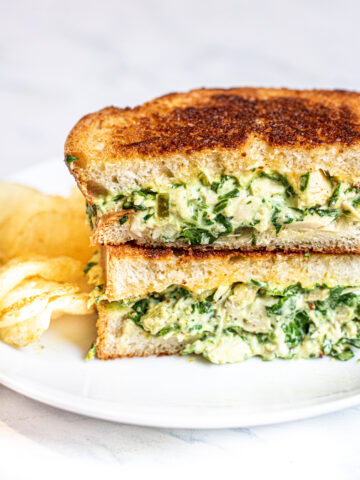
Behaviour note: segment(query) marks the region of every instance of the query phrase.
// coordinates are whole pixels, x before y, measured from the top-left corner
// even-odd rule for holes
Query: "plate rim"
[[[66,394],[63,400],[51,394],[52,388],[48,393],[46,388],[42,387],[40,392],[35,390],[39,388],[34,382],[30,382],[30,387],[23,384],[0,372],[0,384],[26,397],[39,402],[50,407],[92,418],[130,425],[160,428],[205,429],[245,428],[278,424],[302,420],[323,415],[356,406],[360,403],[360,393],[342,398],[296,408],[272,412],[245,414],[234,413],[230,416],[203,415],[195,419],[193,415],[179,416],[172,413],[154,417],[152,413],[140,413],[135,410],[131,412],[120,409],[118,415],[111,410],[107,413],[97,406],[98,400],[79,398],[71,394]]]

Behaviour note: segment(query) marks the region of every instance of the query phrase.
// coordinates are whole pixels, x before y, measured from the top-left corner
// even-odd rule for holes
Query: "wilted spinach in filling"
[[[311,289],[305,289],[299,284],[292,285],[282,290],[270,287],[263,282],[253,281],[249,283],[236,283],[231,286],[194,293],[185,288],[175,285],[160,293],[155,293],[139,299],[107,303],[109,312],[122,317],[154,336],[161,336],[166,339],[174,336],[181,342],[186,344],[182,354],[201,354],[214,363],[223,363],[241,361],[258,355],[267,361],[276,358],[312,358],[327,355],[346,361],[353,356],[352,347],[360,347],[360,287],[350,287],[340,286],[333,288],[321,284]]]
[[[306,173],[291,183],[286,176],[276,172],[267,172],[255,169],[238,177],[223,174],[219,178],[211,179],[202,171],[192,183],[176,183],[161,192],[154,188],[141,189],[127,193],[112,194],[98,199],[97,204],[86,207],[91,225],[95,225],[97,217],[114,210],[120,212],[119,223],[132,231],[135,236],[141,236],[144,231],[149,232],[154,240],[162,242],[182,241],[192,245],[201,245],[212,244],[224,236],[238,237],[245,235],[251,237],[252,243],[256,245],[258,233],[272,231],[278,235],[283,229],[306,230],[317,229],[334,230],[339,219],[354,221],[360,221],[360,188],[343,184],[326,172],[320,171]]]

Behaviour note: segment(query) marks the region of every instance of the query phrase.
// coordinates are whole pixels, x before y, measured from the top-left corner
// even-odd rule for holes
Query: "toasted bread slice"
[[[116,247],[112,246],[103,247],[102,253],[104,270],[106,275],[105,296],[97,305],[99,313],[97,347],[98,357],[104,359],[127,356],[170,355],[181,351],[192,342],[181,337],[151,334],[131,319],[129,314],[123,309],[121,300],[132,302],[137,299],[147,298],[155,292],[161,294],[172,285],[178,285],[184,287],[195,295],[201,295],[203,291],[210,291],[240,284],[265,286],[277,292],[291,286],[296,288],[296,284],[310,290],[320,285],[330,288],[340,286],[360,287],[360,255],[350,255],[311,254],[305,257],[303,253],[286,254],[282,253],[241,253],[237,251],[213,251],[158,249],[140,248],[126,245]],[[212,361],[219,363],[238,361],[245,358],[241,352],[242,346],[232,345],[232,356],[213,356]],[[308,359],[313,347],[315,356],[322,356],[321,345],[314,346],[310,337],[307,349],[297,354]],[[249,320],[256,321],[253,328],[257,328],[256,323],[262,321],[262,315],[258,314],[253,318],[249,312]],[[182,320],[178,318],[179,322],[192,319],[192,314]],[[338,333],[337,341],[341,334],[341,329],[335,329]],[[169,317],[170,325],[175,317]],[[282,335],[281,327],[276,334]],[[352,334],[356,335],[356,327]]]
[[[280,175],[283,182],[288,182],[294,193],[299,194],[301,177],[310,173],[326,172],[334,191],[337,182],[343,182],[344,188],[360,186],[360,121],[360,94],[355,92],[315,90],[303,91],[282,89],[234,88],[230,89],[202,89],[180,94],[169,94],[132,109],[109,107],[81,119],[68,136],[65,147],[67,163],[90,207],[95,209],[93,243],[120,244],[132,240],[140,244],[156,246],[168,242],[169,246],[184,247],[190,243],[182,234],[185,223],[179,227],[179,231],[167,240],[167,231],[173,229],[171,222],[161,227],[148,223],[139,230],[132,221],[120,222],[125,216],[131,219],[141,216],[136,205],[124,207],[117,199],[137,191],[169,192],[176,184],[189,185],[203,173],[212,181],[224,174],[242,179],[251,172]],[[359,247],[358,237],[360,213],[352,209],[349,221],[337,226],[336,231],[324,235],[323,227],[301,230],[284,228],[277,236],[273,224],[265,231],[255,226],[256,242],[253,235],[225,235],[216,233],[217,239],[205,240],[216,248],[304,249],[313,244],[316,250],[341,247],[344,251],[357,251]],[[315,199],[308,207],[327,206],[331,194],[331,190],[322,204]],[[243,223],[234,221],[234,231]],[[271,197],[264,191],[264,201]],[[289,207],[299,207],[296,200]]]
[[[255,280],[283,287],[299,282],[306,288],[312,288],[316,283],[332,285],[360,285],[360,256],[344,254],[314,254],[274,252],[240,252],[236,250],[179,250],[167,248],[142,248],[127,244],[119,246],[102,246],[102,259],[105,278],[105,295],[110,301],[146,295],[153,292],[161,292],[171,285],[181,285],[193,291],[217,288],[224,285]]]
[[[151,185],[167,185],[175,180],[186,182],[205,170],[214,175],[224,173],[233,174],[260,166],[273,171],[299,173],[321,168],[342,179],[360,180],[360,126],[359,122],[360,104],[360,93],[346,91],[269,89],[257,88],[235,88],[231,89],[203,89],[182,93],[169,94],[134,108],[123,108],[109,107],[83,117],[70,132],[65,145],[65,154],[79,159],[68,164],[81,190],[91,205],[103,191],[118,192],[132,190]]]

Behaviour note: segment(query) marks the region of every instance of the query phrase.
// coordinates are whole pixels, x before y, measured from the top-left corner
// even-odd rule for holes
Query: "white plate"
[[[52,322],[51,328],[42,336],[41,343],[19,351],[0,343],[0,382],[16,391],[47,404],[81,414],[125,423],[164,427],[205,428],[240,427],[294,420],[330,412],[360,403],[360,365],[355,359],[345,363],[328,359],[316,360],[264,362],[254,359],[241,364],[218,366],[212,365],[201,359],[191,361],[186,357],[140,358],[84,362],[85,353],[95,336],[95,317],[71,317],[67,316]],[[21,182],[49,192],[68,194],[73,183],[62,162],[58,160],[38,165],[7,178],[13,181]]]

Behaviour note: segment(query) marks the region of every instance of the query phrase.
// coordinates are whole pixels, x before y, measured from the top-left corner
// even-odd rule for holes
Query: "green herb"
[[[315,206],[308,209],[308,213],[312,215],[317,214],[321,217],[326,216],[328,216],[336,218],[339,216],[339,211],[336,209],[327,209],[319,206]]]
[[[350,345],[356,348],[360,348],[360,339],[358,336],[357,338],[351,339],[346,339],[346,342]]]
[[[143,222],[147,222],[147,220],[149,220],[153,215],[154,217],[154,213],[150,213],[146,214],[143,218]]]
[[[295,314],[294,320],[287,323],[282,323],[281,327],[285,334],[285,341],[290,348],[294,348],[300,344],[303,340],[306,335],[309,331],[310,323],[310,318],[306,311],[300,311]]]
[[[340,191],[341,183],[339,182],[335,188],[329,200],[329,206],[332,207],[336,204],[338,200],[340,195]]]
[[[129,218],[128,215],[124,215],[126,216],[121,217],[119,220],[120,225],[123,225],[128,219]]]
[[[179,237],[182,238],[192,245],[198,245],[211,244],[215,242],[217,238],[212,234],[208,231],[204,229],[193,227],[183,229]]]
[[[125,210],[132,210],[143,211],[147,210],[147,207],[143,206],[144,205],[135,204],[131,201],[128,199],[123,203],[122,208]]]
[[[305,290],[299,282],[298,283],[291,285],[285,288],[283,292],[283,295],[293,295],[306,292],[306,288]]]
[[[333,346],[333,342],[331,339],[327,339],[325,335],[322,345],[322,350],[325,355],[329,355],[331,353]]]
[[[220,196],[219,197],[220,200],[224,199],[228,199],[238,197],[240,193],[239,191],[240,190],[236,188],[227,193]]]
[[[96,205],[89,205],[87,201],[86,203],[86,212],[88,219],[91,230],[92,228],[93,230],[94,226],[93,220],[96,219],[97,213],[97,209]]]
[[[300,189],[301,191],[305,191],[307,189],[309,182],[310,176],[310,172],[305,173],[307,174],[301,175],[300,180]]]
[[[226,208],[228,204],[228,199],[223,199],[216,203],[213,209],[213,211],[215,214],[220,212]]]
[[[218,193],[219,190],[223,187],[224,183],[228,181],[228,180],[232,180],[234,184],[234,186],[239,186],[239,183],[236,177],[231,176],[222,174],[221,177],[220,182],[214,182],[211,184],[211,188],[214,192]]]
[[[279,233],[283,225],[278,222],[278,217],[280,212],[279,208],[276,207],[273,212],[271,216],[271,221],[274,227],[275,227],[276,233],[277,234]]]
[[[75,156],[67,154],[65,158],[65,160],[67,164],[71,164],[72,162],[80,160],[79,159],[79,158]]]
[[[210,302],[206,302],[202,301],[195,304],[195,308],[198,310],[199,314],[203,314],[212,312],[212,305]]]
[[[208,213],[205,211],[202,216],[202,221],[204,225],[212,225],[214,224],[214,220],[213,222],[209,217]]]
[[[263,289],[268,289],[269,287],[268,283],[265,282],[252,279],[251,279],[250,283]]]
[[[226,235],[232,232],[234,230],[230,221],[230,217],[228,217],[220,213],[216,215],[215,220],[219,223],[225,227],[225,231],[221,233],[223,234],[221,235]]]
[[[270,306],[265,306],[268,316],[280,316],[285,315],[287,316],[293,314],[296,308],[296,300],[293,294],[290,294],[280,298],[278,302]]]
[[[311,253],[307,252],[305,253],[304,254],[305,259],[306,258],[310,258],[310,254]]]
[[[337,359],[341,361],[347,361],[354,357],[354,354],[350,347],[339,352],[336,352],[332,353],[332,356]]]
[[[260,178],[263,177],[267,178],[273,181],[280,183],[285,187],[286,187],[285,192],[286,197],[294,196],[295,192],[293,188],[290,184],[285,176],[279,173],[274,173],[270,174],[265,172],[260,172],[259,175]]]
[[[339,306],[343,305],[351,307],[355,306],[356,300],[359,301],[359,296],[352,292],[350,292],[343,294],[343,292],[347,287],[338,286],[330,290],[328,299],[322,300],[318,300],[314,302],[316,308],[319,312],[325,316],[327,315],[329,310],[335,310]]]
[[[257,244],[257,236],[258,235],[254,234],[253,233],[251,242],[252,246],[256,246]]]
[[[204,172],[200,172],[198,176],[200,183],[204,186],[210,186],[210,184],[209,180],[205,174]]]
[[[130,319],[134,321],[134,323],[138,325],[139,326],[143,327],[141,320],[141,317],[145,315],[149,308],[149,304],[150,302],[148,298],[145,298],[138,301],[131,306],[132,310],[129,315]]]
[[[170,298],[177,301],[178,300],[181,298],[187,298],[191,296],[191,295],[190,291],[183,287],[179,286],[176,286],[172,288],[169,294],[169,298]]]
[[[86,361],[94,359],[96,357],[97,351],[96,347],[94,343],[93,342],[89,350],[88,351],[85,359]]]
[[[116,195],[115,198],[114,196],[112,200],[115,202],[117,202],[123,199],[125,196],[121,194]]]
[[[90,269],[96,265],[98,264],[95,262],[90,262],[84,267],[83,271],[85,275],[90,271]]]
[[[359,195],[355,197],[352,202],[353,206],[358,207],[360,204],[360,195]]]

